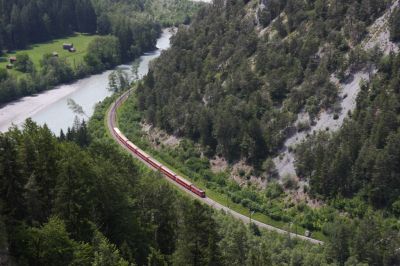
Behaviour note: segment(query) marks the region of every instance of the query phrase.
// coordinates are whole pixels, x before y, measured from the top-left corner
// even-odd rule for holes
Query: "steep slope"
[[[397,265],[400,261],[397,251],[399,206],[398,145],[398,80],[399,58],[395,56],[396,45],[393,41],[400,39],[400,10],[396,1],[295,1],[215,1],[211,7],[202,9],[189,27],[181,28],[173,41],[172,48],[162,55],[142,84],[138,85],[136,98],[128,102],[124,114],[124,121],[135,140],[148,146],[147,138],[139,128],[144,122],[180,139],[175,147],[164,145],[157,137],[151,145],[157,155],[195,181],[201,183],[223,202],[237,204],[243,211],[267,216],[268,221],[286,226],[296,225],[327,238],[328,253],[335,258],[330,263],[355,265],[359,262],[380,265]],[[279,180],[273,158],[279,168],[279,161],[286,163],[285,156],[290,156],[286,171],[283,164]]]
[[[385,12],[387,2],[372,0],[348,2],[344,1],[277,1],[247,2],[237,1],[215,1],[212,6],[202,9],[190,27],[180,29],[173,41],[172,48],[163,55],[138,90],[139,108],[143,111],[148,122],[178,136],[185,136],[201,143],[208,151],[209,155],[215,154],[225,156],[230,162],[243,159],[262,171],[262,164],[267,158],[278,155],[284,145],[285,139],[291,137],[301,126],[296,124],[297,113],[307,112],[314,124],[323,110],[331,111],[342,120],[344,116],[340,113],[341,99],[345,96],[340,94],[340,85],[334,77],[344,81],[352,74],[362,70],[379,57],[360,48],[367,34],[367,26],[371,24]],[[348,88],[353,88],[361,76],[357,76]]]
[[[366,82],[370,80],[372,76],[376,73],[376,65],[370,64],[351,74],[350,80],[340,82],[333,74],[330,79],[339,89],[339,95],[340,111],[336,113],[329,111],[323,110],[314,123],[308,130],[296,133],[285,141],[283,149],[279,156],[274,159],[275,164],[278,172],[281,177],[287,175],[296,175],[294,163],[295,159],[293,153],[289,151],[289,147],[293,147],[306,139],[309,135],[317,132],[326,130],[333,131],[337,131],[342,125],[345,119],[356,108],[356,101],[361,85],[362,81]],[[368,34],[363,40],[361,44],[361,48],[366,51],[372,50],[377,47],[385,56],[392,52],[397,53],[399,49],[398,45],[392,42],[390,38],[389,27],[389,20],[395,8],[399,6],[399,1],[394,1],[384,14],[375,21],[368,29]],[[310,123],[308,114],[303,112],[298,115],[298,118],[295,124],[304,123]]]
[[[367,77],[353,89],[357,97],[352,106],[354,111],[339,131],[331,134],[320,133],[312,136],[296,150],[297,162],[296,166],[299,174],[308,178],[311,183],[312,192],[330,198],[340,195],[350,197],[359,196],[378,208],[384,208],[399,216],[400,197],[400,179],[398,165],[399,159],[398,150],[399,128],[399,65],[398,44],[391,42],[394,38],[393,31],[397,27],[393,22],[399,19],[399,2],[395,1],[383,17],[378,19],[371,28],[371,37],[363,43],[366,48],[379,44],[384,56],[379,63],[372,66],[374,75]]]

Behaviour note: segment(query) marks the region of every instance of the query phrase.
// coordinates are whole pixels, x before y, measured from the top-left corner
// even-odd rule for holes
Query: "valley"
[[[157,0],[24,0],[14,2],[0,0],[0,233],[0,265],[144,265],[161,266],[244,265],[248,266],[289,265],[400,265],[400,260],[400,107],[400,2],[396,0],[226,0],[201,1]]]

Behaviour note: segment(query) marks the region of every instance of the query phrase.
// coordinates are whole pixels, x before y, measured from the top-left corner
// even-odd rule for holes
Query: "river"
[[[58,135],[61,129],[65,130],[72,125],[76,115],[69,107],[67,102],[69,98],[82,107],[85,114],[89,117],[93,114],[95,105],[113,93],[108,90],[108,76],[114,70],[109,70],[102,73],[78,80],[70,84],[59,85],[55,88],[33,96],[24,97],[17,101],[9,103],[0,109],[0,132],[5,132],[13,124],[19,126],[28,118],[30,117],[40,125],[47,124],[51,131]],[[173,33],[173,29],[164,29],[161,36],[157,41],[156,50],[151,52],[146,53],[139,58],[138,77],[141,78],[148,73],[149,66],[149,62],[159,56],[162,50],[168,49],[170,45],[170,38]],[[116,68],[126,71],[131,78],[133,77],[131,65],[121,65]],[[89,119],[81,115],[80,118]]]

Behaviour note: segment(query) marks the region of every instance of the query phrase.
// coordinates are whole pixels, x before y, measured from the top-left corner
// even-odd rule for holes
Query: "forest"
[[[3,152],[0,157],[0,249],[4,259],[4,250],[8,259],[20,265],[231,265],[345,265],[354,265],[365,261],[373,265],[394,265],[399,262],[399,258],[390,247],[397,247],[400,240],[393,235],[393,230],[377,216],[366,214],[369,219],[348,220],[344,216],[330,225],[331,236],[323,246],[311,244],[287,236],[261,230],[254,225],[244,225],[228,215],[216,212],[194,200],[188,200],[187,196],[177,192],[156,173],[152,172],[121,150],[108,138],[104,123],[104,114],[115,97],[110,97],[98,106],[94,115],[88,123],[77,120],[65,134],[55,137],[46,126],[40,127],[28,119],[21,129],[13,128],[6,133],[0,133],[0,148]]]
[[[139,108],[144,112],[147,121],[171,133],[189,138],[210,149],[212,153],[222,155],[231,161],[242,158],[259,167],[267,157],[275,155],[284,141],[294,129],[292,125],[298,112],[304,109],[314,118],[320,110],[330,108],[336,110],[338,98],[337,88],[330,80],[330,74],[334,73],[341,79],[346,79],[346,70],[361,68],[369,62],[375,62],[379,54],[374,50],[367,53],[357,48],[366,32],[366,27],[382,14],[386,7],[385,1],[370,0],[349,2],[337,0],[335,4],[329,5],[323,1],[268,1],[268,6],[259,11],[259,21],[247,15],[247,10],[253,2],[235,1],[215,1],[212,7],[201,9],[190,27],[179,31],[174,38],[172,47],[159,60],[138,90]],[[282,22],[285,18],[278,15],[283,11],[288,21]],[[257,27],[261,28],[263,33],[258,33]],[[354,19],[352,23],[345,22]]]
[[[96,25],[97,17],[93,6],[90,0],[82,0],[64,1],[60,0],[54,1],[49,0],[45,1],[32,0],[10,1],[2,0],[0,3],[0,30],[0,50],[8,49],[11,50],[25,48],[27,44],[35,43],[50,40],[56,37],[68,35],[75,31],[79,32],[96,33]]]
[[[0,158],[0,251],[8,250],[9,260],[22,265],[220,265],[274,265],[288,263],[307,265],[325,265],[326,260],[321,247],[260,230],[254,226],[249,227],[222,213],[216,213],[209,208],[178,193],[157,174],[151,173],[125,153],[118,149],[116,144],[98,132],[106,133],[102,120],[110,100],[106,100],[102,106],[98,107],[94,117],[87,126],[85,122],[76,122],[65,135],[56,138],[46,126],[40,127],[30,120],[26,121],[22,129],[12,128],[9,132],[0,134],[0,147],[2,151]]]
[[[311,185],[312,193],[333,199],[339,195],[346,197],[358,196],[365,199],[374,206],[378,208],[387,208],[399,217],[400,213],[400,171],[399,167],[400,155],[400,127],[398,115],[399,109],[400,56],[392,54],[382,59],[379,66],[379,71],[372,81],[363,85],[357,101],[357,108],[339,132],[331,134],[327,133],[316,134],[298,147],[296,153],[298,159],[297,166],[299,174],[309,178]]]
[[[335,262],[341,265],[355,265],[359,262],[371,265],[398,265],[399,256],[393,248],[386,249],[386,245],[398,246],[399,195],[398,142],[399,137],[398,114],[398,75],[399,57],[394,53],[384,56],[379,46],[366,50],[363,45],[369,26],[388,9],[393,1],[295,1],[239,1],[214,1],[212,6],[201,9],[194,18],[190,27],[182,27],[172,39],[172,47],[161,56],[136,90],[136,99],[129,99],[120,118],[124,122],[122,127],[131,139],[191,178],[211,190],[226,201],[236,203],[248,210],[264,214],[279,224],[292,222],[310,230],[319,231],[337,246],[337,251],[328,251],[341,257]],[[336,133],[327,131],[312,136],[302,145],[292,148],[296,155],[296,169],[301,182],[306,182],[304,190],[312,199],[324,204],[319,207],[310,207],[303,201],[293,203],[287,193],[295,193],[300,184],[287,176],[277,181],[272,158],[278,155],[284,141],[295,132],[309,129],[322,111],[329,110],[337,117],[340,112],[339,90],[332,77],[344,83],[352,79],[353,74],[364,69],[375,69],[377,73],[370,81],[362,84],[355,111],[349,113],[343,128]],[[230,173],[212,173],[210,160],[216,156],[226,158],[229,164],[244,160],[255,169],[250,173],[242,172],[240,182],[230,179]],[[180,140],[179,144],[172,147],[140,130],[144,123],[161,129]],[[399,41],[400,10],[397,6],[388,20],[388,31],[392,41]],[[311,118],[311,124],[294,124],[299,112],[307,112]],[[249,178],[253,175],[268,178],[267,188],[261,188]],[[381,241],[376,238],[371,231],[379,232]]]
[[[264,35],[257,32],[252,18],[246,15],[247,4],[241,1],[229,1],[226,6],[221,2],[215,1],[213,7],[201,9],[190,28],[180,30],[173,40],[172,48],[162,55],[137,90],[137,107],[147,122],[177,136],[184,137],[202,145],[206,155],[210,158],[216,155],[225,156],[231,163],[243,158],[260,172],[268,170],[269,157],[276,155],[285,139],[296,130],[303,130],[293,124],[298,113],[305,110],[314,118],[321,110],[330,109],[337,113],[338,90],[329,77],[334,74],[340,80],[349,78],[358,69],[373,65],[378,69],[378,74],[369,84],[364,84],[357,101],[357,108],[340,132],[332,135],[328,132],[315,136],[296,149],[297,157],[297,168],[299,176],[310,180],[311,193],[332,199],[339,196],[351,198],[360,192],[360,196],[374,207],[395,210],[399,204],[398,147],[398,73],[399,57],[393,54],[383,57],[378,47],[364,52],[360,47],[361,40],[366,33],[366,27],[386,9],[386,2],[373,0],[348,2],[338,1],[328,6],[321,1],[290,1],[270,1],[267,8],[260,11],[258,26],[265,30]],[[398,7],[391,16],[389,28],[392,40],[398,39],[399,11]],[[289,19],[284,23],[279,13],[283,10]],[[344,22],[350,19],[354,20],[351,25]]]

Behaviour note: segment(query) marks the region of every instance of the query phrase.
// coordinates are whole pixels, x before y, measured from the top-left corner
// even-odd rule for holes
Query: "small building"
[[[76,52],[76,49],[73,47],[72,46],[69,50],[68,48],[69,52]]]
[[[7,64],[6,67],[8,69],[12,69],[13,67],[13,65],[11,64]]]
[[[60,55],[58,53],[54,51],[52,54],[53,57],[58,57]]]
[[[71,43],[72,44],[66,43],[63,44],[63,49],[65,50],[69,50],[75,46]]]
[[[15,60],[17,60],[15,56],[11,56],[10,58],[9,56],[9,63],[12,64],[15,62],[17,61]]]

